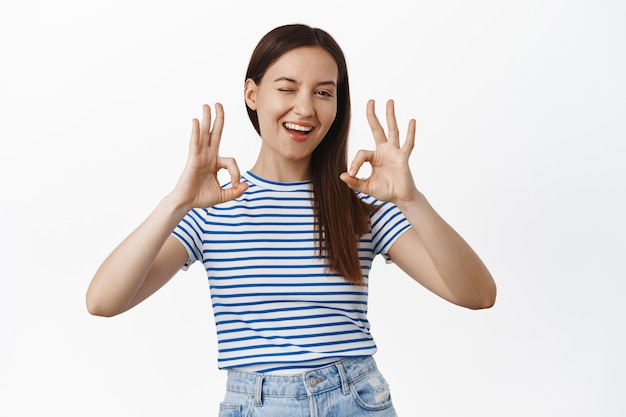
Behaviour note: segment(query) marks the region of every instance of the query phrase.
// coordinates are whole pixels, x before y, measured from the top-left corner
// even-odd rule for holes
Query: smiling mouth
[[[306,134],[310,133],[313,129],[313,127],[311,126],[304,126],[292,123],[286,122],[282,124],[286,129],[295,132],[299,134]]]

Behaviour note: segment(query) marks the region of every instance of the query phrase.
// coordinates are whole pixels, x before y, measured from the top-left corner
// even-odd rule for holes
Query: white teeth
[[[298,125],[293,123],[284,123],[284,126],[289,129],[291,130],[295,130],[305,132],[310,132],[312,129],[312,127]]]

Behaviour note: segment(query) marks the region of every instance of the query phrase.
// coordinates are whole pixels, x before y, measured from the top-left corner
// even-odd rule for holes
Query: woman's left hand
[[[376,145],[375,150],[359,150],[350,166],[349,171],[341,174],[341,179],[351,188],[372,196],[378,200],[396,203],[413,200],[419,193],[415,185],[408,163],[415,141],[416,122],[413,118],[409,122],[405,143],[400,145],[400,136],[395,115],[393,99],[386,102],[386,115],[388,131],[386,134],[375,113],[374,100],[368,100],[366,114]],[[371,173],[369,177],[361,180],[355,176],[366,161],[371,165]]]

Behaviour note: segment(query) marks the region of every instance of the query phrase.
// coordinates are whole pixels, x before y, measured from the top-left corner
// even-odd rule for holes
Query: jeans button
[[[327,379],[322,377],[318,378],[313,375],[310,375],[308,379],[308,383],[311,388],[315,388],[318,384],[326,380]]]

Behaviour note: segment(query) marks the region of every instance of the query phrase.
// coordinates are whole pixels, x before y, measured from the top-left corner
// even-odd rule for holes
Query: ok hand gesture
[[[396,120],[393,101],[389,100],[386,104],[386,117],[388,129],[387,136],[375,113],[374,100],[368,100],[366,114],[376,145],[375,150],[362,150],[358,151],[347,172],[341,174],[341,179],[351,188],[365,193],[374,197],[379,200],[392,202],[396,204],[412,200],[419,194],[414,182],[408,163],[411,152],[414,146],[416,125],[414,118],[410,120],[406,137],[404,144],[400,145],[399,132]],[[371,174],[368,178],[362,179],[357,178],[356,175],[360,168],[366,161],[371,165]]]
[[[216,204],[237,198],[248,188],[247,184],[240,182],[240,171],[234,159],[220,157],[218,152],[224,121],[224,114],[222,105],[218,103],[215,106],[215,120],[211,126],[212,118],[211,109],[207,104],[203,105],[203,116],[201,124],[196,118],[192,119],[192,129],[187,162],[182,174],[172,194],[176,196],[179,203],[189,208],[211,207]],[[227,169],[230,175],[232,186],[228,188],[222,188],[217,177],[217,172],[222,169]]]

